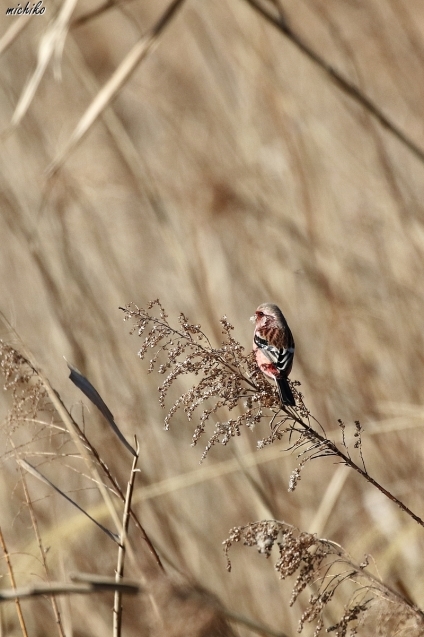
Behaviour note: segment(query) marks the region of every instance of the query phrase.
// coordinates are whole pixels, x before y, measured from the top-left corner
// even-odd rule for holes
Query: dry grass
[[[249,351],[251,340],[250,314],[266,299],[282,306],[298,345],[292,377],[299,380],[308,407],[333,439],[340,441],[338,421],[362,423],[362,451],[368,472],[422,518],[422,406],[424,400],[423,161],[340,88],[293,43],[242,0],[227,2],[186,0],[160,34],[155,46],[113,95],[113,99],[53,176],[47,172],[67,148],[91,103],[99,104],[100,92],[132,50],[138,50],[169,2],[120,2],[90,18],[95,2],[45,2],[46,15],[25,20],[4,15],[10,0],[1,4],[0,188],[2,252],[0,260],[1,308],[124,491],[131,469],[130,456],[95,409],[68,380],[63,355],[95,384],[130,443],[136,432],[141,449],[132,506],[169,573],[184,579],[173,584],[152,580],[151,591],[170,610],[178,608],[178,588],[201,586],[225,602],[225,609],[293,637],[309,600],[305,595],[289,610],[292,582],[280,582],[268,560],[242,549],[232,550],[232,574],[226,573],[222,545],[230,530],[264,518],[280,520],[338,543],[358,562],[372,554],[375,573],[396,592],[423,608],[423,529],[358,475],[340,472],[329,458],[307,463],[295,493],[287,493],[290,476],[299,463],[296,454],[255,451],[257,442],[270,434],[265,420],[224,447],[215,445],[199,470],[200,448],[190,448],[192,431],[183,413],[176,412],[169,432],[163,431],[165,413],[157,401],[158,379],[136,355],[141,343],[130,337],[118,307],[134,301],[140,308],[159,296],[171,317],[184,313],[219,348],[223,314],[235,326],[234,337]],[[2,429],[1,528],[18,587],[46,577],[40,555],[45,555],[52,580],[65,580],[72,570],[114,575],[116,545],[59,495],[31,475],[26,475],[27,495],[15,459],[19,453],[108,529],[116,532],[108,507],[69,432],[48,399],[42,412],[24,411]],[[424,148],[422,64],[424,53],[424,12],[418,1],[346,2],[308,0],[283,6],[291,30],[371,100],[418,148]],[[112,628],[112,592],[95,596],[57,598],[65,635],[103,635]],[[56,625],[50,601],[39,598],[21,603],[29,634],[53,632]],[[129,539],[135,558],[127,557],[127,576],[149,578],[153,567],[139,532],[130,524]],[[139,634],[146,626],[139,599],[124,598],[125,634]],[[406,623],[402,629],[382,601],[372,616],[385,635],[413,634]],[[13,604],[1,604],[3,631],[17,634],[18,618]],[[191,385],[179,378],[166,399],[167,409]],[[207,601],[204,619],[218,632],[226,621],[220,610],[210,619]],[[30,497],[42,543],[41,554],[25,498]],[[344,609],[336,606],[326,618],[326,625],[335,625]],[[235,635],[251,635],[248,626],[232,622]],[[23,351],[6,325],[1,336]],[[11,395],[4,393],[0,410],[6,419]],[[34,378],[27,380],[35,398],[41,390]],[[149,617],[150,630],[161,631],[156,617]],[[364,622],[357,634],[376,635]],[[263,6],[274,11],[274,3],[264,0]]]

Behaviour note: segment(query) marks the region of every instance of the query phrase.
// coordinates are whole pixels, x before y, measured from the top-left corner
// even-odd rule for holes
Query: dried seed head
[[[169,429],[172,418],[181,408],[190,421],[201,408],[199,420],[192,437],[192,446],[196,445],[204,433],[209,422],[213,421],[213,432],[208,441],[202,456],[203,460],[211,448],[218,443],[225,445],[233,438],[240,435],[243,426],[253,430],[264,416],[264,409],[278,411],[279,402],[275,387],[267,381],[258,369],[252,353],[246,354],[243,347],[232,335],[234,329],[226,316],[220,320],[223,338],[220,348],[213,347],[199,324],[194,324],[181,312],[178,318],[178,326],[172,327],[168,320],[168,316],[157,298],[149,304],[145,310],[134,305],[126,306],[126,318],[134,321],[132,332],[136,332],[145,339],[139,351],[140,358],[145,358],[148,351],[154,350],[149,357],[148,373],[155,371],[166,376],[159,389],[159,403],[164,408],[171,388],[185,376],[196,377],[196,383],[174,401],[165,418],[165,428]],[[279,433],[276,429],[272,439],[279,439]],[[160,310],[158,316],[150,310]],[[229,412],[236,412],[230,418]]]

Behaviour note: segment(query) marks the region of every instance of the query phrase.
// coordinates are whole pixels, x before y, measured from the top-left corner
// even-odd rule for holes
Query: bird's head
[[[250,320],[255,323],[256,328],[260,328],[272,326],[274,323],[278,323],[279,320],[282,315],[281,310],[275,304],[269,303],[262,303],[257,309],[252,317],[250,317]]]

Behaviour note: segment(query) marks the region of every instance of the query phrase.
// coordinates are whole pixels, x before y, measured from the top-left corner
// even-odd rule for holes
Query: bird
[[[253,349],[258,367],[267,377],[275,380],[280,398],[283,405],[295,406],[295,400],[287,379],[292,369],[295,347],[295,343],[291,331],[283,314],[277,305],[270,303],[262,303],[256,310],[251,319],[255,324],[253,340]]]

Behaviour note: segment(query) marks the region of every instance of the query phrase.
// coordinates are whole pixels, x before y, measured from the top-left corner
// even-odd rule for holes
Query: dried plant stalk
[[[390,604],[404,623],[413,622],[418,630],[424,629],[424,613],[416,606],[391,589],[383,582],[367,570],[368,564],[367,558],[360,564],[355,564],[341,546],[326,539],[318,539],[316,535],[301,531],[283,521],[266,520],[231,529],[229,537],[224,541],[224,551],[227,558],[227,570],[231,570],[229,552],[233,544],[242,542],[244,546],[255,547],[259,553],[269,558],[274,547],[278,550],[278,558],[273,565],[282,580],[296,575],[289,604],[293,605],[301,594],[308,586],[312,586],[314,590],[299,621],[299,633],[303,630],[305,623],[315,623],[314,637],[318,635],[324,627],[324,612],[333,599],[336,593],[346,598],[342,616],[336,623],[326,628],[326,632],[334,633],[336,637],[345,637],[348,633],[354,635],[360,622],[375,602],[381,604],[383,599]]]
[[[154,350],[148,370],[168,375],[159,388],[159,403],[164,407],[167,394],[171,386],[179,377],[189,374],[197,377],[197,382],[174,402],[165,419],[165,428],[169,427],[170,420],[177,410],[182,408],[190,421],[196,408],[207,402],[209,406],[204,408],[193,435],[192,444],[196,444],[205,430],[208,421],[224,413],[227,420],[214,422],[214,432],[210,437],[202,456],[202,461],[213,445],[219,442],[225,445],[234,437],[240,435],[242,425],[252,429],[263,420],[269,420],[270,435],[258,441],[258,449],[284,438],[288,441],[287,450],[298,453],[299,463],[289,479],[289,491],[293,491],[300,479],[302,469],[309,461],[323,457],[334,457],[352,469],[399,507],[417,523],[424,528],[424,520],[397,498],[369,474],[366,468],[362,452],[362,427],[359,421],[355,421],[355,442],[353,446],[359,457],[358,463],[353,460],[345,435],[345,424],[339,419],[338,424],[342,433],[342,445],[338,445],[328,437],[324,428],[312,415],[297,388],[301,384],[296,381],[290,381],[296,403],[295,407],[281,405],[275,387],[268,382],[259,370],[251,353],[245,354],[243,346],[232,336],[233,327],[225,316],[221,320],[222,331],[224,338],[220,348],[214,348],[198,324],[192,324],[184,314],[179,315],[178,328],[172,326],[158,298],[148,304],[146,309],[131,304],[124,308],[125,320],[134,320],[132,331],[145,338],[138,355],[144,360],[149,350]],[[236,409],[240,412],[233,418],[228,418],[228,413]]]

